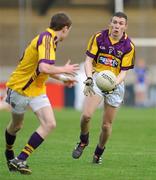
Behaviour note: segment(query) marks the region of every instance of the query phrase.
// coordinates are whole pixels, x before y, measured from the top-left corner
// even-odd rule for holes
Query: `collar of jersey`
[[[51,34],[54,39],[58,39],[57,38],[55,31],[49,28],[46,29],[46,30],[51,33]]]

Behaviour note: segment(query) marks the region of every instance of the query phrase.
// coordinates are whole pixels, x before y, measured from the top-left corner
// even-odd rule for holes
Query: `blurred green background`
[[[0,140],[1,144],[0,149],[0,180],[29,180],[27,179],[35,180],[65,180],[63,179],[72,180],[155,180],[156,174],[155,166],[156,162],[156,147],[155,132],[156,126],[155,119],[156,113],[155,108],[141,109],[122,107],[119,111],[113,125],[113,132],[107,145],[105,153],[103,157],[103,163],[100,165],[96,165],[91,163],[94,150],[97,144],[101,121],[101,110],[97,110],[92,119],[90,131],[90,141],[89,145],[85,150],[81,158],[76,160],[71,157],[72,151],[79,139],[79,122],[80,112],[70,108],[61,110],[55,110],[55,114],[57,122],[57,128],[48,137],[40,147],[35,151],[33,153],[28,160],[28,164],[32,170],[32,175],[28,176],[17,173],[9,173],[4,155],[5,146],[4,139],[4,132],[7,124],[10,118],[10,114],[5,111],[0,111]],[[35,128],[38,126],[38,122],[32,112],[28,111],[25,116],[24,127],[19,133],[14,148],[17,156],[20,152]]]

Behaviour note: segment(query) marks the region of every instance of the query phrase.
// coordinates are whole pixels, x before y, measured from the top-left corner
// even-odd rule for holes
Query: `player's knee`
[[[50,122],[49,125],[49,127],[51,130],[56,128],[56,122]]]
[[[89,115],[85,114],[83,115],[82,116],[82,121],[88,123],[90,121],[91,117],[91,115],[87,114]]]
[[[45,130],[49,132],[52,130],[56,128],[56,122],[52,121],[49,121],[47,122],[43,125]]]
[[[13,133],[15,133],[15,134],[23,128],[23,123],[21,124],[22,123],[18,124],[14,124],[11,128]]]
[[[102,125],[102,131],[107,132],[109,132],[110,131],[112,126],[111,127],[111,123],[106,123]]]

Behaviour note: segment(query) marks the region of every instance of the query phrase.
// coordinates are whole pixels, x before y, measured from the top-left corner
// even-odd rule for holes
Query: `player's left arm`
[[[55,63],[55,47],[52,38],[49,36],[47,35],[43,37],[42,42],[43,43],[38,46],[38,71],[42,73],[48,74],[49,75],[65,73],[71,75],[77,74],[76,73],[76,71],[79,70],[79,64],[71,64],[71,62],[69,59],[66,64],[62,66],[56,66]]]
[[[118,76],[117,75],[116,84],[117,85],[124,81],[126,77],[127,73],[127,70],[121,70]]]
[[[118,76],[117,77],[116,83],[117,85],[124,81],[126,77],[127,73],[129,69],[133,69],[134,68],[135,54],[135,48],[133,44],[131,42],[130,46],[131,44],[131,50],[126,54],[124,56],[122,60],[121,66],[121,70]]]

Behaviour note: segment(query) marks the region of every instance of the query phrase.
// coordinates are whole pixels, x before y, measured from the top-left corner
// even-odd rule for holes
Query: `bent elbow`
[[[48,73],[48,69],[46,64],[44,63],[40,63],[39,66],[39,72],[44,73]]]

